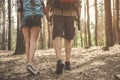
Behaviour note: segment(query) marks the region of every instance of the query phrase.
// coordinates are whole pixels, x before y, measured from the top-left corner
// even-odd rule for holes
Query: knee
[[[37,40],[33,39],[31,39],[30,42],[31,45],[37,44]]]

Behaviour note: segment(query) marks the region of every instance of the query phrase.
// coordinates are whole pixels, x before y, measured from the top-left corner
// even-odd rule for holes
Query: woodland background
[[[88,48],[92,46],[103,46],[108,47],[112,46],[117,43],[118,45],[120,42],[120,36],[119,17],[119,0],[82,0],[81,5],[81,11],[80,26],[81,30],[79,31],[78,32],[77,25],[77,20],[75,23],[76,30],[75,35],[75,37],[73,41],[73,47],[88,47]],[[18,28],[17,9],[17,5],[16,0],[0,0],[0,39],[0,49],[3,50],[15,50],[15,52],[16,54],[23,53],[24,45],[23,36],[21,32]],[[43,27],[40,34],[40,38],[38,42],[38,49],[44,49],[53,48],[52,33],[52,26],[49,24],[48,23],[45,17],[42,20],[43,25],[41,26]],[[64,46],[64,43],[63,44]]]
[[[77,20],[75,23],[76,30],[75,35],[73,42],[73,47],[71,59],[72,69],[70,72],[64,71],[64,74],[61,76],[57,76],[54,74],[56,62],[55,64],[55,54],[53,46],[52,33],[52,27],[47,21],[45,16],[42,20],[42,29],[39,38],[38,45],[38,49],[36,52],[36,59],[35,65],[40,72],[41,75],[34,76],[30,76],[26,74],[25,67],[25,48],[23,36],[22,32],[18,29],[18,24],[19,26],[17,15],[17,4],[16,0],[0,0],[0,80],[114,80],[114,74],[119,72],[120,70],[120,65],[119,67],[120,61],[120,12],[120,0],[82,0],[81,2],[80,27],[80,31],[76,28],[78,28]],[[63,57],[64,59],[64,48],[62,49]],[[64,47],[64,41],[62,44],[63,44]],[[19,55],[22,54],[24,55]]]

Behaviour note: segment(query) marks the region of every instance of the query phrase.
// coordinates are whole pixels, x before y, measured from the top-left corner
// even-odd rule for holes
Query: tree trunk
[[[24,38],[22,33],[23,32],[19,30],[19,27],[17,27],[17,35],[16,44],[16,48],[14,54],[15,55],[24,54],[25,52],[25,45]],[[18,22],[18,21],[17,20],[17,22]],[[19,23],[18,24],[19,26]]]
[[[113,40],[113,36],[112,25],[112,21],[111,8],[111,0],[104,0],[105,8],[105,24],[106,38],[106,47],[110,47],[114,45]]]
[[[89,7],[89,0],[87,0],[87,22],[88,34],[88,47],[92,46],[91,42],[91,38],[90,25],[90,20]]]
[[[82,29],[83,31],[82,27],[84,23],[84,20],[82,18],[81,22],[80,33],[80,37],[81,43],[81,47],[83,47],[83,34]]]
[[[43,29],[41,29],[40,37],[39,41],[40,43],[38,49],[44,49],[44,45],[43,34]]]
[[[8,36],[8,50],[11,50],[11,0],[8,0],[8,17],[9,23]]]
[[[116,35],[117,39],[117,43],[120,43],[120,34],[119,21],[119,0],[116,0],[116,14],[117,12],[116,21],[116,27],[117,31],[116,29],[117,37]]]
[[[73,41],[74,48],[75,47],[77,47],[77,31],[75,29],[75,35]]]
[[[84,22],[84,29],[85,27],[84,31],[85,29],[84,41],[84,47],[87,47],[87,33],[86,20],[86,0],[84,2],[85,6],[84,4],[85,8],[84,6],[85,10],[83,11],[85,11],[84,16],[85,21]]]
[[[113,42],[116,43],[116,22],[115,9],[115,1],[117,0],[113,0],[113,24],[112,22],[113,28],[113,36],[114,34],[113,38]]]
[[[98,23],[98,15],[97,4],[97,0],[94,0],[95,10],[95,45],[98,46],[98,40],[97,39],[98,35],[97,31]]]
[[[52,33],[51,25],[48,23],[48,48],[52,48],[53,46]]]
[[[5,40],[6,42],[5,37],[5,0],[3,0],[2,11],[3,11],[3,15],[2,19],[3,17],[2,22],[3,29],[2,34],[2,41],[1,48],[2,50],[6,50]]]
[[[2,37],[2,33],[0,32],[0,46],[2,41],[2,39],[1,41]],[[0,8],[0,16],[1,14],[0,19],[1,21],[2,19],[2,10]],[[0,31],[3,31],[2,30],[2,20],[0,23]],[[0,3],[0,7],[3,8],[1,6],[3,5]]]
[[[43,49],[46,49],[46,37],[48,37],[44,34],[46,34],[45,29],[46,31],[45,23],[45,19],[43,19]]]

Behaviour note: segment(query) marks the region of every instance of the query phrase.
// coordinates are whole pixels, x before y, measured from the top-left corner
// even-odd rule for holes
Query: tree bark
[[[117,37],[116,35],[117,39],[117,43],[120,43],[120,34],[119,21],[119,0],[116,0],[116,14],[117,12],[116,21],[116,27],[117,31],[116,29]]]
[[[16,39],[16,48],[14,53],[14,55],[24,54],[25,53],[25,42],[24,42],[24,37],[23,37],[22,31],[19,30],[19,27],[17,27],[17,39]],[[19,23],[18,23],[19,26]],[[18,19],[17,19],[18,20]],[[18,21],[17,22],[18,22]]]
[[[105,24],[106,38],[106,47],[110,47],[114,45],[113,41],[113,37],[112,24],[112,20],[111,7],[111,0],[104,0],[105,8]]]
[[[98,15],[97,4],[97,0],[94,0],[95,10],[95,45],[98,46],[98,40],[97,39],[98,35],[97,31],[98,23]]]
[[[112,22],[113,28],[113,34],[114,36],[115,35],[114,37],[113,35],[113,41],[115,44],[116,42],[116,22],[115,9],[115,1],[117,0],[113,0],[113,24]]]
[[[84,9],[85,7],[84,14],[84,20],[85,18],[84,24],[84,29],[85,27],[84,31],[85,30],[84,43],[84,47],[87,47],[88,43],[87,42],[87,33],[86,20],[86,0],[84,2]]]
[[[8,22],[9,20],[8,24],[9,23],[8,36],[8,50],[11,50],[11,0],[8,0]]]
[[[51,26],[52,28],[51,24],[48,23],[48,48],[53,48],[53,44],[52,35],[52,31]]]
[[[88,45],[89,47],[92,46],[91,40],[91,36],[90,27],[90,20],[89,7],[89,0],[87,0],[87,22],[88,34]]]
[[[3,29],[2,34],[2,41],[1,48],[2,50],[6,50],[5,40],[6,42],[5,37],[5,0],[3,0],[2,11],[3,11],[3,15],[2,19],[3,17],[2,22],[3,27],[2,31]]]

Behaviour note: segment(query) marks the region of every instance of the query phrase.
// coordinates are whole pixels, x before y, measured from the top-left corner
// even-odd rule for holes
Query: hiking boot
[[[63,72],[64,64],[60,61],[62,60],[58,60],[57,63],[56,69],[55,73],[58,74],[62,74]]]
[[[70,63],[71,62],[65,62],[65,70],[71,70]]]
[[[36,71],[32,66],[33,65],[27,65],[27,70],[30,74],[35,75],[39,74],[40,73]]]

